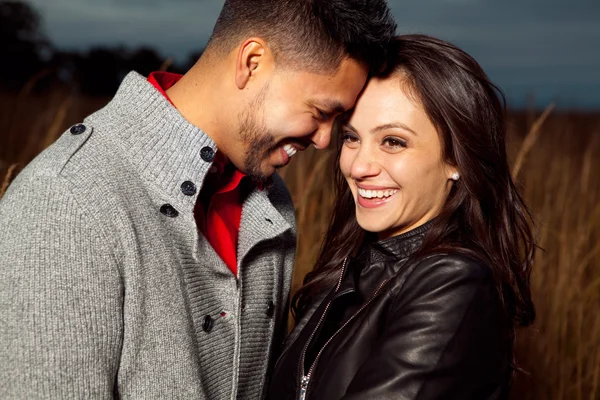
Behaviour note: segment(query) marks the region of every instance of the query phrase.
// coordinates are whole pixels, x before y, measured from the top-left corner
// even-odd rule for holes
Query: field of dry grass
[[[519,362],[528,373],[519,375],[512,398],[522,400],[534,399],[553,400],[600,400],[600,271],[600,130],[600,114],[561,113],[548,109],[545,114],[520,112],[509,114],[510,128],[509,151],[515,175],[540,224],[540,244],[543,250],[538,251],[532,281],[538,316],[535,327],[519,332]],[[10,181],[32,158],[55,140],[65,129],[105,103],[108,99],[90,99],[58,90],[42,96],[32,94],[26,87],[18,97],[0,94],[0,198]],[[309,150],[297,156],[281,173],[288,184],[297,209],[299,238],[294,288],[298,287],[304,275],[314,263],[327,222],[332,196],[331,176],[334,151],[328,150],[319,153]]]

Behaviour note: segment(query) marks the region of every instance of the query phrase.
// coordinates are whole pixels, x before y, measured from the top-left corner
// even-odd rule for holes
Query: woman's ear
[[[449,164],[446,164],[446,171],[447,179],[457,182],[460,178],[460,173],[458,172],[458,168]]]

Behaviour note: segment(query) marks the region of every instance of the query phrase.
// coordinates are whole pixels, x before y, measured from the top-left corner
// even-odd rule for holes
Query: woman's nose
[[[350,172],[352,177],[355,179],[363,179],[369,177],[378,175],[381,171],[380,165],[375,156],[370,152],[368,148],[361,147],[357,152],[356,156],[352,163]]]

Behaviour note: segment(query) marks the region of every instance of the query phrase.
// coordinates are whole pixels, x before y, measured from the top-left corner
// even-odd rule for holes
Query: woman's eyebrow
[[[371,133],[375,133],[386,130],[391,129],[401,129],[413,134],[413,135],[418,136],[417,133],[410,128],[406,125],[402,123],[398,122],[393,122],[395,123],[389,123],[380,125],[370,130]]]
[[[354,132],[357,133],[357,129],[352,126],[349,122],[344,122],[342,125],[347,128],[348,128]]]
[[[382,131],[390,129],[401,129],[406,131],[418,137],[417,133],[403,123],[398,122],[396,123],[388,123],[377,126],[371,129],[370,132],[372,134]],[[355,132],[358,132],[356,128],[355,128],[348,122],[344,122],[342,125],[346,127]]]

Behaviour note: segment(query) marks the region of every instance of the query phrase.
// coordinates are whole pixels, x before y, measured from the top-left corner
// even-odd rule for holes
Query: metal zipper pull
[[[306,393],[308,385],[310,378],[309,376],[303,376],[301,380],[301,388],[299,396],[299,400],[305,400]]]

